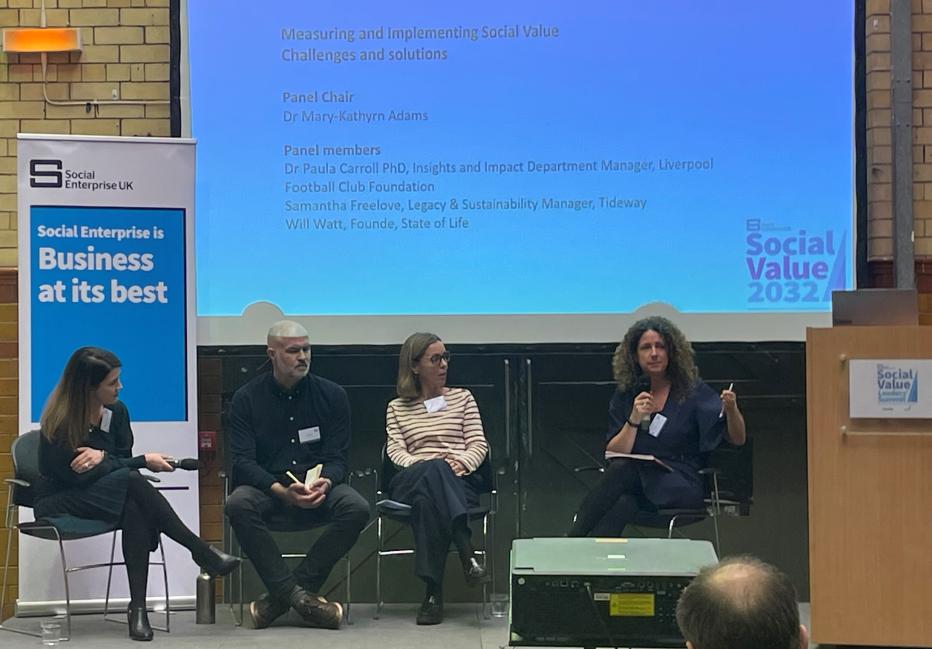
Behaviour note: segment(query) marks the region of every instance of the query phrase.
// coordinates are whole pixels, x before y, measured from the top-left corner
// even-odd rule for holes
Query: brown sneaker
[[[271,625],[273,621],[288,611],[290,604],[286,601],[274,598],[267,593],[262,595],[259,599],[250,603],[248,607],[249,614],[252,620],[254,629],[264,629]]]
[[[306,591],[297,601],[292,601],[292,606],[309,626],[330,629],[340,629],[343,617],[343,609],[341,604],[334,602],[330,602],[323,597]]]

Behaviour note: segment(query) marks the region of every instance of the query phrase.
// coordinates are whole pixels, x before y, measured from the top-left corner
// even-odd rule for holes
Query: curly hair
[[[612,360],[614,377],[621,391],[629,390],[634,385],[642,372],[637,360],[637,348],[643,334],[651,330],[658,333],[666,346],[668,358],[667,375],[671,382],[671,394],[678,400],[682,400],[698,380],[698,373],[696,368],[693,349],[683,333],[669,319],[659,316],[650,316],[634,323],[627,331],[621,343],[616,347]]]

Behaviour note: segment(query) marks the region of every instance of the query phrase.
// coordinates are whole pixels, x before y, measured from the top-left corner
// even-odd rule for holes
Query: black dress
[[[681,402],[671,395],[660,412],[651,416],[652,421],[659,414],[667,420],[656,436],[639,429],[631,453],[653,455],[663,460],[674,471],[667,471],[650,463],[636,462],[644,493],[649,501],[658,508],[702,508],[705,489],[699,471],[704,467],[708,453],[718,447],[724,436],[726,420],[722,415],[722,403],[719,395],[700,379]],[[609,421],[606,440],[611,440],[624,425],[632,409],[635,395],[632,389],[624,392],[616,390],[609,405]]]
[[[670,395],[663,409],[651,416],[652,432],[638,429],[631,453],[654,456],[661,459],[670,469],[666,469],[649,462],[626,458],[611,459],[600,482],[587,494],[580,506],[568,536],[620,536],[639,510],[653,511],[664,508],[699,508],[703,506],[704,489],[699,471],[704,465],[708,453],[720,444],[726,427],[720,397],[705,383],[698,381],[683,399]],[[633,406],[635,391],[631,389],[624,392],[616,391],[610,403],[607,441],[611,440],[625,424]]]
[[[106,431],[99,426],[91,426],[84,446],[105,451],[105,458],[91,470],[77,474],[69,466],[77,453],[66,440],[49,441],[45,434],[41,435],[39,449],[39,468],[45,480],[38,487],[34,512],[36,517],[78,532],[84,531],[89,533],[118,528],[123,513],[130,471],[145,467],[145,456],[131,456],[134,439],[126,406],[118,401],[108,408],[112,414]]]

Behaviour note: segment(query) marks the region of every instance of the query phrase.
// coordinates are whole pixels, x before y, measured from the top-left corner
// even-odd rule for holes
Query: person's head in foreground
[[[788,577],[776,568],[753,557],[743,556],[726,559],[717,565],[704,568],[683,592],[676,607],[676,620],[689,649],[806,649],[808,645],[808,630],[800,624],[796,591]]]

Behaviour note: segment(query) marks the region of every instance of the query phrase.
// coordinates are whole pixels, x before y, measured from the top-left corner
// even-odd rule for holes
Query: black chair
[[[230,525],[224,515],[223,534],[223,551],[241,558],[236,587],[234,588],[232,575],[224,581],[224,599],[228,602],[235,626],[242,625],[245,605],[244,588],[244,568],[249,559],[241,552]],[[225,511],[227,499],[232,491],[232,454],[229,443],[230,432],[233,428],[230,420],[231,400],[228,396],[222,409],[221,419],[226,443],[224,449],[224,469],[218,473],[222,482],[221,511]],[[344,618],[347,624],[352,624],[351,613],[351,576],[352,566],[350,556],[348,552],[344,557],[345,571],[345,584],[346,600],[343,605],[344,611]],[[270,530],[277,533],[308,532],[306,528],[296,528],[288,518],[268,521]],[[347,481],[351,487],[353,477],[365,477],[375,473],[370,469],[348,472]],[[307,554],[283,552],[280,557],[287,560],[302,560]],[[239,610],[238,617],[235,610],[237,601]],[[238,596],[233,598],[234,590]]]
[[[9,488],[5,524],[7,535],[6,557],[0,601],[0,611],[5,603],[13,533],[18,530],[22,534],[36,538],[58,541],[65,593],[65,633],[61,640],[69,640],[71,635],[71,607],[69,577],[70,573],[97,568],[108,568],[104,616],[108,621],[123,622],[122,620],[108,620],[113,566],[125,565],[125,562],[114,562],[117,524],[69,516],[57,517],[54,523],[40,519],[32,522],[18,522],[17,511],[19,507],[32,508],[34,504],[33,486],[42,478],[39,470],[38,453],[41,431],[33,430],[17,438],[11,448],[15,477],[4,479]],[[112,532],[111,554],[109,562],[74,566],[68,565],[64,548],[64,541],[93,537]],[[162,566],[165,589],[165,627],[152,627],[168,632],[170,628],[170,607],[167,570],[161,536],[159,540],[160,560],[149,564]],[[10,626],[0,622],[0,629],[41,638],[41,633]],[[158,478],[146,476],[150,481],[159,482]]]
[[[249,558],[241,553],[229,522],[225,521],[223,526],[224,534],[223,542],[224,552],[241,557],[242,562],[238,569],[237,588],[236,586],[237,597],[233,597],[234,588],[232,576],[224,582],[225,599],[229,604],[230,609],[235,625],[240,626],[243,621],[245,602],[243,569]],[[345,588],[346,598],[343,604],[344,618],[347,624],[352,624],[351,613],[351,576],[352,566],[349,552],[343,558],[345,569]],[[309,532],[307,528],[294,526],[290,519],[285,518],[277,519],[273,517],[268,523],[270,531],[278,533]],[[227,499],[232,490],[232,484],[228,471],[221,471],[219,475],[223,483],[221,510],[225,509]],[[307,553],[295,553],[283,552],[280,557],[287,560],[303,560]],[[348,474],[348,482],[352,487],[352,477],[369,475],[369,471],[359,471]],[[235,612],[236,601],[239,607],[239,616]]]
[[[668,539],[681,528],[698,523],[710,518],[713,525],[716,554],[720,554],[719,517],[723,515],[749,516],[752,499],[752,468],[753,448],[752,439],[748,437],[744,445],[739,447],[724,443],[711,453],[706,467],[698,471],[705,481],[706,490],[703,508],[670,508],[653,511],[640,510],[630,524],[634,527],[644,527],[666,529]],[[604,472],[604,465],[574,467],[574,472],[596,471]]]
[[[382,558],[389,556],[414,555],[414,548],[406,548],[385,550],[384,520],[389,520],[408,525],[411,517],[411,505],[386,498],[390,482],[398,470],[387,454],[385,445],[381,452],[381,472],[377,479],[378,488],[376,492],[377,534],[376,571],[376,594],[377,602],[374,618],[379,619],[384,604],[382,590]],[[489,487],[486,502],[468,510],[467,515],[470,522],[481,521],[482,531],[482,546],[474,551],[481,557],[483,567],[488,571],[489,579],[482,583],[482,605],[484,617],[489,618],[489,602],[488,583],[494,583],[495,575],[495,562],[491,554],[493,546],[493,521],[497,508],[497,490],[491,460],[491,445],[485,459],[476,472],[483,478],[483,483]]]

